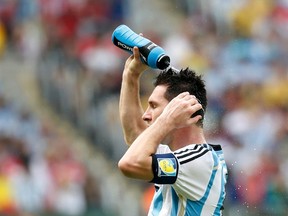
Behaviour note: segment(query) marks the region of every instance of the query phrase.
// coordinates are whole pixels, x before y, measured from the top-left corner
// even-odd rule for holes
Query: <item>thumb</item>
[[[139,48],[135,46],[133,48],[133,52],[134,58],[140,60],[140,55]]]

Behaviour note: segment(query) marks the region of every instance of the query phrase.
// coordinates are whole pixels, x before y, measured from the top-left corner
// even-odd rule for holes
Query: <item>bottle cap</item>
[[[157,68],[160,68],[158,69],[163,70],[167,68],[170,64],[170,57],[166,55],[163,54],[158,60],[156,64],[157,64]]]

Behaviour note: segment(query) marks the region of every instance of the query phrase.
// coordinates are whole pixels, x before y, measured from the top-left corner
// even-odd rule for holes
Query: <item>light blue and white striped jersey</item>
[[[153,165],[154,179],[151,181],[155,183],[156,190],[148,214],[150,216],[218,216],[222,215],[223,204],[225,196],[225,186],[227,178],[227,169],[222,150],[220,145],[196,144],[191,144],[172,153],[168,146],[160,145],[156,154],[152,156],[153,158]]]

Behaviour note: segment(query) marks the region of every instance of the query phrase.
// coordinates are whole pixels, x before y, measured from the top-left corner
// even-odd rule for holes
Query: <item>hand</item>
[[[146,70],[150,67],[149,66],[143,63],[140,58],[140,53],[138,47],[133,47],[133,55],[132,55],[126,60],[124,69],[124,73],[131,73],[135,75],[140,75]]]
[[[194,95],[191,95],[187,92],[183,92],[185,93],[180,93],[178,96],[171,100],[168,104],[164,109],[162,113],[159,117],[165,119],[165,123],[169,125],[173,129],[189,126],[198,122],[202,117],[201,115],[197,115],[197,116],[191,118],[192,115],[199,110],[202,109],[202,106]]]

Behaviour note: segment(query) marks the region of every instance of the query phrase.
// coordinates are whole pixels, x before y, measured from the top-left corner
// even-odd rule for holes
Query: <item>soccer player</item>
[[[155,184],[155,192],[148,215],[152,216],[195,216],[222,215],[223,204],[225,196],[225,187],[227,170],[220,145],[207,144],[203,131],[203,121],[207,103],[205,86],[203,80],[190,69],[183,69],[179,72],[171,68],[162,72],[157,76],[154,89],[148,100],[148,107],[144,114],[140,101],[139,91],[141,74],[149,67],[141,62],[138,47],[133,47],[133,54],[126,61],[123,73],[123,77],[120,95],[119,111],[125,140],[129,147],[118,163],[119,168],[127,177],[145,180]]]

